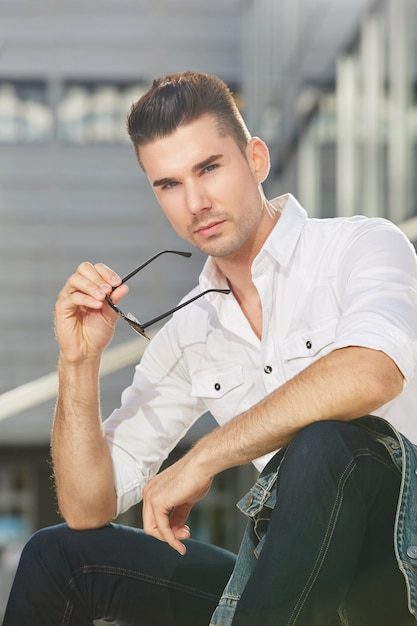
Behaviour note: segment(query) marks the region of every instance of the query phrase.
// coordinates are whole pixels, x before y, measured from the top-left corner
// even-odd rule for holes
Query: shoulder
[[[387,219],[377,217],[371,218],[361,215],[356,215],[351,217],[322,219],[307,218],[304,234],[304,239],[316,241],[320,245],[325,244],[339,251],[340,255],[346,259],[349,255],[384,252],[386,256],[399,254],[409,259],[414,263],[416,256],[415,249],[404,233],[393,223]]]

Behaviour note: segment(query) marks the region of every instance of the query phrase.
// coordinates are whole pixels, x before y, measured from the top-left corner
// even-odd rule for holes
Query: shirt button
[[[312,344],[310,340],[308,340],[305,345],[306,345],[306,347],[309,351],[312,347]]]
[[[218,391],[222,388],[221,387],[220,383],[216,382],[218,383],[215,383],[214,387],[216,391]]]
[[[406,551],[408,556],[413,559],[417,559],[417,546],[409,546]]]
[[[266,365],[264,368],[264,372],[267,374],[270,374],[272,371],[272,367],[270,365]]]

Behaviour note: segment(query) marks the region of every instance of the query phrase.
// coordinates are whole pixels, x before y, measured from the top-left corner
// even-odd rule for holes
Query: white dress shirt
[[[113,459],[119,513],[141,500],[143,486],[198,417],[209,410],[220,425],[248,409],[316,360],[336,349],[351,346],[361,346],[383,351],[393,359],[404,376],[404,389],[398,397],[373,413],[386,419],[413,442],[417,443],[417,265],[414,248],[398,228],[385,219],[357,216],[348,218],[310,219],[294,197],[289,194],[273,201],[278,208],[284,207],[279,220],[252,265],[252,277],[262,303],[263,316],[262,341],[257,338],[232,294],[209,294],[176,313],[151,342],[136,370],[132,385],[123,392],[121,406],[103,423]],[[209,257],[200,276],[200,284],[187,298],[207,288],[228,288],[226,281]],[[253,461],[260,471],[271,455]]]

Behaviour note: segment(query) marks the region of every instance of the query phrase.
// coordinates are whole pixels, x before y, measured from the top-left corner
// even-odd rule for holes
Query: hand
[[[68,361],[78,363],[89,358],[97,358],[111,341],[117,319],[117,315],[105,301],[106,295],[111,293],[113,302],[118,302],[128,291],[128,287],[124,285],[112,292],[112,289],[121,283],[120,277],[104,264],[93,265],[85,262],[80,265],[77,270],[67,281],[64,287],[59,294],[55,308],[55,329],[62,356]]]
[[[144,488],[143,495],[143,522],[145,532],[167,543],[182,555],[186,553],[186,546],[180,541],[190,537],[190,530],[185,522],[193,505],[204,497],[210,488],[213,477],[205,475],[192,460],[192,453],[188,453],[182,459],[151,479]]]

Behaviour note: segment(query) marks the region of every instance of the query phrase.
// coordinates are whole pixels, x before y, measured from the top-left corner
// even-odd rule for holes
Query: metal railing
[[[57,394],[58,379],[56,371],[24,384],[19,386],[0,395],[0,421],[10,417],[32,407],[54,398]],[[147,345],[146,341],[135,338],[116,347],[109,348],[104,352],[100,370],[100,378],[124,367],[139,362]]]

